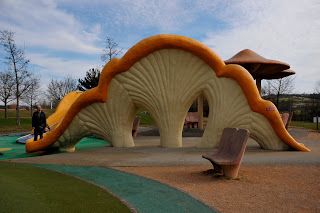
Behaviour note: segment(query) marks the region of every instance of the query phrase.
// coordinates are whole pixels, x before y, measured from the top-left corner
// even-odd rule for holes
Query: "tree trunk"
[[[316,107],[317,105],[316,110],[316,124],[317,122],[316,127],[318,131],[319,129],[319,116],[318,103],[319,103],[317,100],[317,104]]]
[[[276,106],[279,110],[279,99],[280,93],[278,91],[276,98]]]
[[[6,120],[8,116],[7,115],[7,101],[5,101],[4,104],[5,110],[4,117]]]
[[[20,126],[20,110],[19,107],[20,109],[19,104],[19,97],[17,97],[16,100],[16,125]]]
[[[20,126],[20,114],[19,99],[19,85],[20,84],[16,83],[16,125]],[[17,72],[16,73],[16,79],[18,79]]]
[[[281,90],[282,86],[282,79],[280,79],[278,88],[277,92],[276,101],[276,106],[278,109],[279,111],[279,99],[281,93],[282,95],[282,88]]]
[[[12,46],[9,40],[10,53],[12,58],[13,68],[15,75],[16,91],[16,119],[16,123],[19,127],[20,125],[20,121],[19,104],[19,85],[18,72],[16,64],[17,62],[15,56],[13,52]]]
[[[30,104],[30,115],[32,118],[33,112],[32,101],[32,97],[31,95]]]
[[[262,79],[257,78],[256,81],[256,85],[260,95],[261,97],[261,83]]]

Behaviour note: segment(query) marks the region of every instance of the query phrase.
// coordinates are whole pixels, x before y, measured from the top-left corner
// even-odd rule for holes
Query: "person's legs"
[[[43,129],[40,129],[39,133],[40,137],[41,140],[43,137]]]
[[[37,128],[35,128],[34,131],[34,141],[37,141],[38,135],[39,133]]]

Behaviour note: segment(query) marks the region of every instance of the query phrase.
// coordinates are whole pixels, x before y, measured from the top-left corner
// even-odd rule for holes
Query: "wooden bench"
[[[288,129],[290,123],[293,115],[293,112],[288,113],[286,112],[287,113],[282,113],[281,116],[281,118],[286,129]]]
[[[188,112],[186,118],[185,117],[185,122],[184,126],[185,124],[189,129],[191,126],[193,129],[196,123],[198,129],[200,119],[199,116],[198,112]]]
[[[218,151],[212,154],[204,155],[202,157],[208,160],[212,163],[213,167],[213,174],[220,174],[225,176],[229,178],[235,178],[237,177],[243,155],[244,155],[246,144],[249,137],[249,131],[245,129],[231,128],[225,128],[221,137],[219,146]]]

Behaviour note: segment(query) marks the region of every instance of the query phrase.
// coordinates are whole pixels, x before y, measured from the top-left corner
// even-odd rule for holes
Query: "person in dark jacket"
[[[47,125],[46,120],[46,116],[44,112],[42,111],[41,106],[38,105],[36,108],[36,110],[33,114],[32,119],[32,125],[34,132],[34,141],[37,141],[38,137],[39,134],[41,140],[43,138],[43,134]]]

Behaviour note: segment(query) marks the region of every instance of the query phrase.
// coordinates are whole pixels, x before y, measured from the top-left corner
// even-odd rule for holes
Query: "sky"
[[[51,79],[61,79],[67,76],[75,78],[83,78],[87,70],[94,67],[101,68],[104,64],[101,60],[102,51],[107,36],[113,38],[123,50],[123,54],[134,44],[147,37],[157,34],[177,34],[193,38],[207,45],[224,60],[228,59],[243,49],[250,49],[267,58],[279,60],[288,63],[295,72],[295,93],[309,93],[314,91],[316,84],[320,79],[320,0],[227,0],[102,0],[76,0],[0,0],[0,30],[9,30],[15,32],[15,40],[18,46],[24,49],[26,56],[31,61],[30,70],[41,78],[42,85],[44,89]],[[0,49],[0,70],[6,69],[3,60],[3,51]]]

